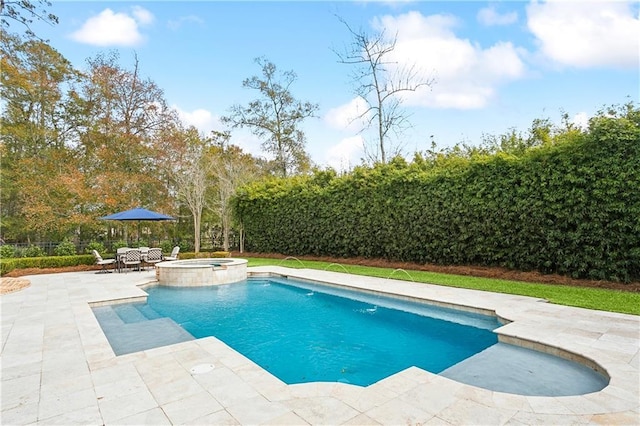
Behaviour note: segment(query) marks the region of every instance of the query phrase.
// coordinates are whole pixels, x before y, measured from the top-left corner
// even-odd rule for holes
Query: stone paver
[[[221,424],[285,424],[378,425],[399,424],[449,425],[466,424],[640,424],[640,317],[552,305],[532,298],[365,277],[357,277],[335,272],[263,267],[250,269],[251,274],[271,273],[423,299],[492,312],[507,321],[498,331],[501,340],[574,358],[601,369],[612,379],[601,392],[567,397],[532,397],[501,393],[462,384],[413,367],[365,388],[338,383],[313,383],[288,386],[215,338],[201,339],[116,357],[92,312],[90,305],[145,298],[141,286],[155,281],[154,270],[123,274],[67,273],[26,277],[32,286],[0,297],[2,335],[0,424]],[[204,363],[216,366],[211,372],[191,374],[191,368]]]

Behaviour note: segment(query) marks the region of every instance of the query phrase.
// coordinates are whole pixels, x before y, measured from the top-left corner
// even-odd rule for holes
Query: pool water
[[[160,317],[169,317],[196,338],[215,336],[288,384],[311,382],[343,382],[366,386],[414,365],[436,374],[498,343],[492,330],[500,325],[494,317],[443,308],[291,280],[270,279],[252,279],[229,285],[188,288],[180,288],[159,286],[150,288],[147,304],[139,304],[139,309],[155,312]]]

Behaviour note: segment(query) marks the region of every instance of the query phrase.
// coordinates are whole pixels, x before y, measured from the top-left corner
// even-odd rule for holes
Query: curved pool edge
[[[508,395],[526,398],[553,398],[565,400],[569,398],[585,398],[587,394],[590,399],[596,399],[606,406],[611,404],[611,395],[620,392],[621,388],[628,387],[628,372],[627,365],[640,358],[640,350],[622,362],[612,359],[600,341],[589,337],[590,330],[580,330],[575,324],[576,318],[556,315],[558,309],[576,311],[577,317],[593,315],[630,318],[631,323],[635,320],[640,326],[640,317],[601,311],[596,311],[566,306],[553,305],[542,299],[529,297],[456,288],[389,279],[358,276],[358,280],[353,280],[353,275],[346,273],[270,266],[270,267],[250,267],[248,273],[250,277],[282,276],[292,278],[325,283],[341,287],[395,295],[438,305],[484,313],[489,312],[505,324],[495,330],[500,341],[527,349],[531,349],[581,364],[604,376],[607,383],[601,390],[589,393],[561,396],[531,396],[506,393]],[[558,333],[559,328],[566,330],[576,329],[584,339],[570,339],[562,333]],[[463,384],[484,392],[501,393],[472,385]],[[451,381],[459,384],[463,383],[442,376],[434,375],[442,379]],[[400,372],[380,382],[386,381],[402,373]],[[549,313],[543,313],[544,307],[548,307]],[[459,293],[463,293],[468,297],[460,298]],[[591,346],[580,340],[591,341]],[[636,377],[640,374],[636,365]],[[454,297],[444,293],[455,293]],[[560,328],[558,322],[563,323]],[[434,374],[424,371],[428,375]]]
[[[181,287],[192,287],[228,284],[241,281],[247,278],[247,260],[238,258],[197,258],[193,259],[160,262],[155,265],[156,269],[156,278],[159,285]]]

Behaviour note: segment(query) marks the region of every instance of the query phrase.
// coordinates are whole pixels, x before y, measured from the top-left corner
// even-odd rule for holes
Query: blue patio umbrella
[[[141,208],[132,209],[116,213],[106,216],[99,218],[105,220],[130,221],[140,221],[144,220],[148,221],[152,221],[175,220],[173,217],[156,212],[147,209]]]
[[[173,217],[146,209],[140,207],[116,213],[106,216],[100,217],[101,220],[131,221],[137,221],[139,226],[139,221],[159,221],[176,220]],[[138,242],[139,240],[139,234],[140,234],[138,229]]]

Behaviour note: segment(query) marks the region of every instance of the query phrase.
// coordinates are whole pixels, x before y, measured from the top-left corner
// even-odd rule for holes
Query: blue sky
[[[259,94],[242,87],[242,80],[261,73],[253,59],[264,56],[283,71],[294,71],[298,78],[291,89],[295,98],[320,104],[317,118],[307,119],[302,127],[307,136],[307,149],[316,165],[347,169],[360,163],[363,146],[373,139],[351,120],[363,103],[354,96],[350,66],[339,63],[335,50],[341,51],[352,41],[349,32],[336,15],[347,21],[352,28],[374,33],[382,30],[398,37],[393,59],[398,65],[416,65],[424,79],[434,79],[433,87],[403,99],[413,127],[405,132],[401,142],[407,155],[428,149],[433,139],[441,149],[459,142],[479,145],[483,134],[498,135],[515,128],[525,132],[535,118],[548,118],[558,124],[563,111],[580,124],[604,106],[639,100],[640,9],[637,2],[611,1],[510,1],[496,2],[474,1],[281,1],[200,1],[188,2],[156,1],[78,2],[55,2],[49,10],[60,18],[57,26],[37,24],[32,28],[78,68],[85,69],[85,61],[102,51],[119,50],[122,66],[130,66],[136,54],[142,75],[156,82],[163,89],[168,103],[178,110],[185,123],[195,125],[205,134],[214,129],[222,129],[219,120],[233,104],[246,104]],[[259,141],[248,132],[235,132],[231,141],[256,155],[262,155]]]

